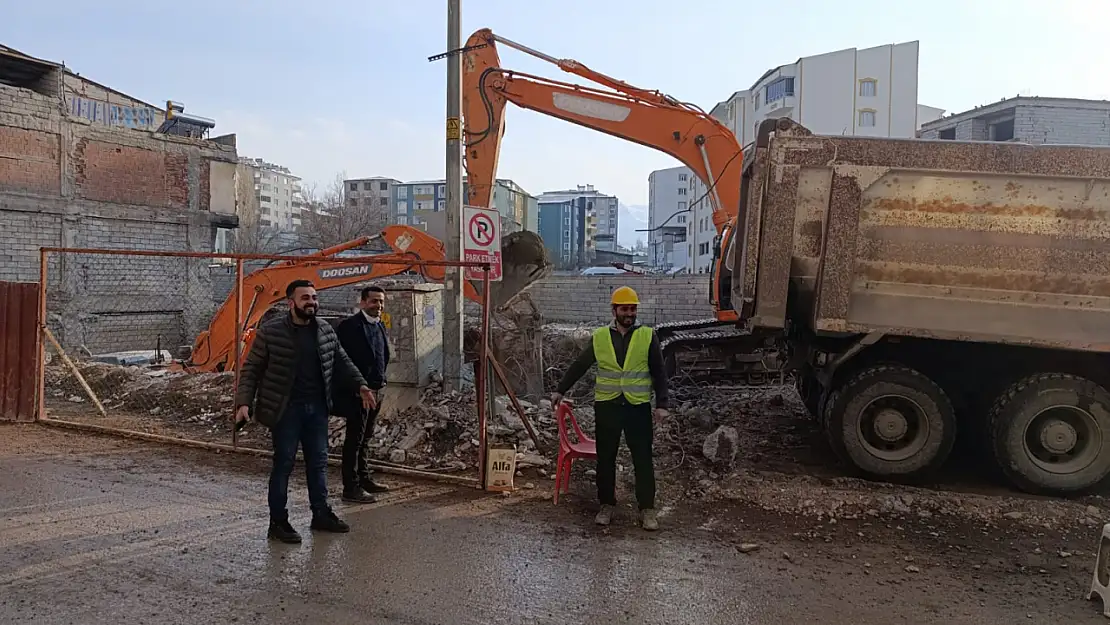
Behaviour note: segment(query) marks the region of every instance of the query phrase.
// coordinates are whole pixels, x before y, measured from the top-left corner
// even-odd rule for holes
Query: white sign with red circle
[[[486,208],[466,205],[463,212],[464,226],[463,260],[467,262],[486,262],[490,264],[489,279],[493,281],[501,281],[502,275],[500,216],[496,209]],[[466,268],[465,273],[466,279],[483,280],[484,270],[477,268]]]

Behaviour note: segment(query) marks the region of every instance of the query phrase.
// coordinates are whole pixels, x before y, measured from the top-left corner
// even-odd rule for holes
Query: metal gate
[[[0,282],[0,420],[13,421],[33,421],[36,416],[38,390],[39,330],[39,283]]]

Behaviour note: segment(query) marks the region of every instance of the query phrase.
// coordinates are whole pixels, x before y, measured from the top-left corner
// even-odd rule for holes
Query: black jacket
[[[340,322],[337,328],[337,336],[343,348],[370,388],[377,390],[386,385],[386,371],[391,357],[391,353],[384,326],[379,323],[378,328],[374,329],[361,311]],[[336,415],[346,417],[356,417],[361,414],[362,407],[360,397],[351,389],[336,386],[333,400]],[[380,338],[383,342],[384,359],[378,358],[370,342],[373,332],[380,332]]]
[[[657,407],[666,409],[669,404],[669,390],[663,355],[657,332],[653,332],[649,350],[649,369]],[[564,394],[597,362],[592,339],[565,373],[557,388],[558,394]],[[618,365],[623,366],[632,335],[631,331],[621,334],[612,323],[609,327]],[[627,404],[626,398],[622,395],[606,403]]]
[[[259,327],[242,369],[235,399],[235,406],[253,406],[253,416],[256,421],[269,428],[277,424],[287,406],[295,376],[297,347],[291,313],[272,319]],[[317,342],[325,387],[324,392],[330,414],[332,407],[332,393],[338,387],[349,388],[357,398],[357,389],[367,383],[340,345],[335,331],[327,322],[313,321],[317,328]]]

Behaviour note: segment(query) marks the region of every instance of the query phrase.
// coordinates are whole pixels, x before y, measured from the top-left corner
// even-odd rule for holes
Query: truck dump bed
[[[909,140],[814,135],[790,120],[776,120],[772,137],[759,141],[745,179],[743,223],[726,263],[733,268],[732,300],[752,327],[781,328],[788,316],[820,333],[883,333],[926,337],[1110,351],[1110,149],[1001,143]]]

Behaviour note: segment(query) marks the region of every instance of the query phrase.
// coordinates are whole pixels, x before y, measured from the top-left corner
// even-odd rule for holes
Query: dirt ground
[[[634,527],[632,506],[624,504],[612,529],[598,530],[589,521],[595,508],[589,476],[577,475],[569,497],[553,508],[549,480],[525,475],[514,495],[480,495],[469,490],[384,477],[396,490],[369,510],[343,505],[339,511],[382,550],[360,563],[368,556],[326,542],[328,565],[369,577],[347,580],[357,587],[384,583],[389,592],[370,595],[338,585],[322,589],[280,576],[257,589],[262,562],[278,553],[264,542],[264,459],[127,441],[34,425],[0,427],[0,582],[0,622],[76,623],[54,598],[59,584],[84,601],[103,623],[117,617],[139,622],[196,622],[167,616],[156,607],[197,600],[164,589],[182,575],[197,592],[209,577],[215,580],[189,618],[204,616],[210,606],[222,606],[216,620],[234,613],[238,622],[293,622],[298,611],[287,601],[278,616],[258,593],[282,589],[322,608],[315,614],[335,622],[413,623],[548,622],[711,623],[1100,623],[1099,604],[1085,601],[1099,528],[1104,513],[1093,503],[876,485],[845,478],[743,470],[714,481],[709,493],[681,497],[661,465],[661,532],[651,536]],[[443,572],[465,550],[486,565],[482,577],[502,579],[501,591],[458,596],[444,586]],[[191,537],[173,541],[172,556],[149,555],[137,572],[106,556],[155,536],[170,541],[175,535],[206,537],[202,545],[190,547]],[[213,525],[239,529],[228,537],[170,519],[166,501],[182,511],[211,508]],[[161,604],[107,603],[120,594],[160,598]],[[303,482],[292,486],[293,501],[303,508]],[[90,517],[79,509],[120,506]],[[581,583],[597,585],[598,576],[610,580],[582,595]],[[362,602],[375,606],[370,617],[360,612]],[[469,587],[461,570],[453,585]],[[622,480],[621,501],[629,501],[626,480]]]

